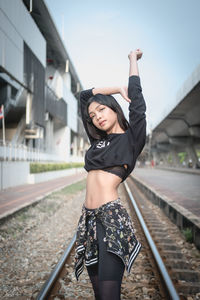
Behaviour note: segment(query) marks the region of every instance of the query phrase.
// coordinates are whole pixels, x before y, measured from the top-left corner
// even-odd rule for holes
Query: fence
[[[27,146],[23,144],[13,144],[9,142],[6,141],[4,145],[2,140],[0,140],[0,160],[9,161],[63,161],[63,158],[62,158],[55,154],[51,154],[43,152],[39,149],[32,148]]]

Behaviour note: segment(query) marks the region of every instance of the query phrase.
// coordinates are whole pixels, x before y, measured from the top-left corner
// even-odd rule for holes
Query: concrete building
[[[81,91],[82,86],[61,38],[44,1],[15,0],[15,1],[0,0],[0,105],[4,105],[5,123],[5,143],[3,143],[3,135],[2,120],[0,120],[0,137],[1,141],[0,150],[0,160],[57,161],[71,162],[83,161],[84,152],[88,145],[88,141],[80,120],[80,111],[78,105],[79,92]]]

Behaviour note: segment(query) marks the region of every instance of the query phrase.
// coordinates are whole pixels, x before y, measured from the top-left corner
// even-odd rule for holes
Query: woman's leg
[[[125,267],[123,261],[116,255],[107,251],[106,249],[106,245],[103,239],[105,237],[105,233],[104,229],[102,225],[98,219],[97,224],[97,232],[98,244],[99,252],[98,263],[87,267],[88,274],[90,278],[93,288],[96,300],[120,300],[121,288],[121,284],[124,272]]]
[[[86,266],[89,277],[92,284],[93,290],[94,290],[95,298],[96,300],[100,300],[99,292],[99,288],[98,271],[98,263],[88,266]],[[90,209],[93,210],[95,209]],[[87,226],[88,228],[88,223]]]
[[[98,263],[95,264],[90,266],[88,266],[86,267],[88,272],[88,274],[90,278],[92,285],[94,291],[95,297],[96,300],[100,300],[101,299],[99,293],[99,288],[98,271]]]
[[[103,239],[105,236],[104,228],[101,223],[97,220],[97,231],[99,250],[98,274],[99,285],[98,286],[100,298],[102,300],[120,300],[121,288],[121,284],[124,272],[125,267],[123,262],[120,257],[114,254],[107,251],[106,249],[106,245]]]

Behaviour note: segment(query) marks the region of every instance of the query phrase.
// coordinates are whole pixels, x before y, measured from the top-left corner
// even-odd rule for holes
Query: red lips
[[[105,122],[107,120],[104,120],[100,122],[99,125],[102,126]]]

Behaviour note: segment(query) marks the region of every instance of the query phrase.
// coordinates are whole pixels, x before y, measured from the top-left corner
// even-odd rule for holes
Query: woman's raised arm
[[[136,156],[138,156],[140,152],[141,152],[144,146],[146,137],[146,116],[145,114],[146,110],[146,106],[142,92],[138,68],[137,61],[142,55],[142,50],[138,49],[134,51],[131,51],[128,57],[130,61],[129,78],[128,91],[128,95],[131,100],[131,102],[129,106],[129,122],[132,133],[133,140],[135,144],[135,146]]]
[[[107,87],[95,88],[92,90],[93,94],[93,95],[100,94],[106,95],[117,94],[119,93],[126,101],[131,102],[131,101],[128,96],[128,90],[126,86],[115,86],[111,87]],[[128,56],[130,61],[129,76],[133,76],[134,75],[139,76],[139,72],[137,62],[137,60],[141,58],[143,53],[142,52],[140,49],[136,49],[135,51],[131,51],[129,55]]]
[[[93,93],[94,95],[99,94],[108,95],[117,94],[121,94],[121,95],[125,100],[129,102],[131,101],[128,97],[128,88],[124,86],[114,86],[112,87],[105,87],[95,88],[93,89]]]
[[[134,50],[136,51],[131,51],[129,55],[128,54],[129,61],[130,59],[129,75],[129,76],[133,76],[134,75],[139,76],[139,73],[137,61],[138,60],[142,57],[143,54],[141,50],[139,49]]]

